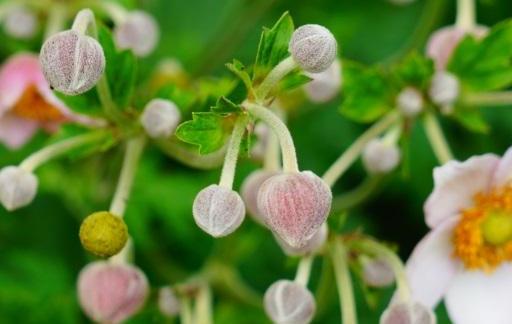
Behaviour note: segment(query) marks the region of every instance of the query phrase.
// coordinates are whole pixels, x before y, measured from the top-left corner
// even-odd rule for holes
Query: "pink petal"
[[[12,149],[16,149],[22,146],[33,136],[36,131],[38,127],[37,122],[25,119],[22,119],[9,114],[0,117],[0,142],[5,144],[8,148]]]
[[[451,319],[454,323],[461,324],[476,324],[489,323],[496,324],[512,324],[512,265],[509,263],[501,266],[492,273],[487,273],[480,271],[469,271],[458,274],[447,292],[445,299],[445,304]]]
[[[512,147],[509,148],[501,159],[501,160],[493,177],[493,186],[498,187],[503,186],[512,180]]]
[[[500,160],[496,155],[491,154],[484,155],[473,157],[463,162],[451,161],[440,167],[434,168],[434,190],[428,198],[424,207],[425,216],[427,225],[432,228],[439,224],[449,217],[456,215],[463,209],[471,206],[473,202],[473,196],[478,193],[487,191],[492,183],[492,176],[497,167]]]
[[[458,221],[458,217],[452,217],[441,224],[431,231],[419,242],[406,263],[406,271],[411,289],[413,301],[414,300],[428,307],[433,308],[439,302],[449,286],[454,276],[459,272],[462,267],[461,263],[453,258],[452,234],[454,228]]]

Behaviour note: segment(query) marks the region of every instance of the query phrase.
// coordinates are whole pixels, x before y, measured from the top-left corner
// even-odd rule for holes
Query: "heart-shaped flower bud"
[[[315,301],[313,296],[309,290],[296,282],[287,280],[279,280],[270,286],[265,293],[264,298],[264,307],[267,314],[275,324],[304,324],[309,323],[312,319],[316,309]]]
[[[279,236],[275,235],[276,240],[279,245],[282,249],[285,254],[289,256],[301,256],[314,253],[321,249],[325,243],[327,239],[328,233],[328,227],[325,222],[316,233],[307,241],[305,245],[299,248],[295,248],[287,244],[286,242],[279,238]]]
[[[135,314],[143,306],[149,291],[148,282],[146,277],[142,271],[135,267],[127,264],[116,264],[102,261],[98,261],[88,265],[80,272],[77,285],[79,302],[86,315],[96,322],[105,323],[120,323]]]
[[[276,175],[265,181],[261,186],[258,195],[258,208],[264,217],[269,227],[289,245],[295,248],[299,248],[305,245],[310,238],[314,235],[325,221],[330,210],[332,199],[332,194],[328,185],[319,177],[309,171],[305,171],[298,173],[288,173]]]
[[[101,46],[94,38],[80,34],[73,30],[68,30],[56,34],[47,39],[43,45],[40,54],[40,60],[44,75],[49,84],[58,91],[68,95],[77,95],[85,92],[94,87],[102,75],[105,67],[105,58],[103,50]]]
[[[341,64],[339,60],[335,60],[331,65],[331,66],[324,71],[319,73],[306,73],[312,80],[311,82],[307,83],[304,87],[306,94],[311,101],[317,103],[324,103],[329,101],[333,99],[340,91],[342,83],[342,79]]]
[[[33,200],[36,194],[38,185],[38,181],[35,175],[21,168],[14,166],[9,166],[0,170],[0,202],[8,211],[12,211],[30,204]]]
[[[88,251],[100,257],[110,257],[120,252],[125,245],[128,239],[128,229],[123,219],[112,214],[109,212],[103,211],[94,213],[85,218],[80,227],[79,235],[83,247]]]
[[[416,89],[412,87],[405,87],[399,94],[396,101],[398,109],[401,111],[404,116],[412,118],[418,115],[423,109],[424,105],[423,98],[420,92]]]
[[[279,173],[277,172],[265,170],[256,170],[247,177],[242,184],[240,192],[248,212],[252,216],[254,220],[261,224],[266,226],[265,221],[262,214],[258,209],[258,193],[261,186],[266,180],[275,175]]]
[[[460,87],[457,77],[450,73],[442,71],[437,71],[434,75],[432,79],[429,91],[429,95],[432,101],[436,104],[441,106],[452,105],[457,99],[459,95]]]
[[[171,287],[163,287],[159,289],[158,296],[158,307],[161,313],[169,317],[176,316],[180,311],[180,302],[179,300],[173,291]]]
[[[194,201],[193,206],[193,216],[196,223],[200,228],[209,234],[214,237],[222,237],[232,233],[240,226],[245,216],[245,207],[241,198],[237,192],[218,185],[210,185],[199,192]]]
[[[136,10],[129,13],[121,24],[117,25],[114,30],[114,36],[117,46],[121,49],[131,49],[136,56],[143,57],[149,55],[154,49],[157,44],[159,37],[159,29],[157,23],[153,17],[144,11]]]
[[[380,138],[375,138],[366,145],[363,151],[362,157],[363,163],[368,172],[375,174],[382,174],[390,172],[397,167],[400,162],[401,156],[399,147],[393,143],[388,143],[384,140]]]
[[[433,312],[428,308],[419,303],[414,302],[412,303],[399,303],[393,304],[386,309],[382,315],[380,319],[380,324],[436,324],[436,318]]]
[[[395,280],[395,275],[389,263],[382,259],[376,258],[377,259],[364,260],[363,265],[363,269],[362,274],[364,282],[369,286],[374,287],[385,287],[391,285]]]
[[[181,118],[181,113],[177,106],[172,101],[161,99],[153,99],[145,106],[143,114],[141,116],[141,123],[147,134],[153,138],[166,138],[173,134]]]
[[[318,73],[323,71],[330,67],[336,58],[337,52],[337,44],[336,40],[330,31],[326,28],[322,26],[314,24],[307,24],[296,29],[292,36],[289,46],[289,51],[296,62],[305,72]]]
[[[21,39],[27,39],[32,38],[36,34],[38,27],[38,21],[36,16],[34,12],[29,9],[22,6],[16,6],[8,11],[4,19],[4,30],[6,34],[14,38]]]

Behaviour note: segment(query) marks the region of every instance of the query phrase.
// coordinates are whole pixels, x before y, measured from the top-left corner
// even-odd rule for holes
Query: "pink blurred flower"
[[[443,297],[452,321],[459,324],[473,324],[482,323],[505,324],[512,323],[512,309],[509,304],[512,297],[512,196],[512,148],[501,158],[493,154],[473,157],[463,162],[452,161],[434,170],[435,187],[425,204],[425,214],[426,222],[431,230],[416,247],[406,265],[407,274],[413,295],[413,299],[429,307],[434,307]]]

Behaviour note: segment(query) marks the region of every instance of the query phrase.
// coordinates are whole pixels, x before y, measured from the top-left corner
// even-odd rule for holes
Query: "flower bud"
[[[252,216],[254,220],[263,225],[265,225],[265,221],[262,215],[258,209],[258,202],[257,204],[258,193],[261,186],[266,180],[275,175],[279,173],[278,172],[263,170],[256,170],[247,177],[242,184],[240,192],[248,212]]]
[[[386,143],[383,139],[375,138],[366,145],[363,151],[362,157],[363,163],[368,172],[375,174],[384,174],[390,172],[397,167],[400,162],[401,156],[400,149],[396,144]]]
[[[330,31],[326,28],[322,26],[314,24],[307,24],[296,29],[292,36],[289,46],[289,51],[296,62],[304,71],[314,73],[319,73],[329,68],[336,58],[337,52],[337,44],[336,40]]]
[[[22,6],[16,6],[7,13],[5,17],[4,24],[4,30],[6,34],[14,38],[21,39],[27,39],[32,38],[36,34],[38,26],[38,21],[36,15],[30,10]]]
[[[50,37],[43,45],[40,54],[40,60],[44,75],[49,84],[58,91],[68,95],[77,95],[85,92],[93,88],[101,77],[105,67],[105,58],[103,50],[101,46],[94,38],[80,34],[73,30],[68,30],[56,34]]]
[[[81,307],[88,317],[97,322],[104,323],[120,323],[135,314],[143,306],[149,291],[148,282],[144,273],[134,266],[126,264],[116,264],[103,261],[97,261],[88,265],[80,272],[77,285],[79,302]]]
[[[395,280],[395,275],[389,263],[382,259],[376,258],[377,259],[365,260],[363,264],[363,270],[362,274],[364,282],[369,286],[374,287],[385,287],[391,285]]]
[[[103,211],[94,213],[85,218],[80,227],[79,236],[83,247],[88,251],[100,257],[110,257],[120,252],[125,245],[128,239],[128,229],[123,219],[112,214],[109,212]]]
[[[0,202],[8,211],[12,211],[30,204],[33,200],[37,191],[38,181],[35,175],[21,168],[14,166],[9,166],[0,170]]]
[[[158,298],[158,306],[161,313],[169,317],[176,316],[180,311],[180,302],[179,300],[173,291],[172,288],[167,286],[168,287],[163,287],[159,289]]]
[[[234,191],[218,185],[210,185],[199,192],[194,201],[193,206],[193,216],[197,225],[203,230],[214,237],[222,237],[232,233],[240,226],[245,216],[245,206],[240,196]]]
[[[383,313],[380,319],[380,324],[436,324],[436,318],[433,312],[428,308],[419,303],[414,302],[412,303],[398,303],[390,305]]]
[[[159,99],[153,99],[145,106],[144,111],[141,117],[141,123],[147,134],[153,138],[166,138],[172,135],[176,129],[181,118],[181,113],[175,104],[169,100]]]
[[[458,79],[452,74],[444,71],[440,71],[435,73],[432,79],[429,91],[429,95],[432,101],[436,104],[441,106],[448,105],[452,105],[457,99],[459,95],[459,91],[460,87]]]
[[[404,116],[412,118],[418,115],[423,109],[424,106],[422,94],[416,89],[412,87],[405,87],[399,94],[396,100],[398,109],[401,111]]]
[[[118,47],[121,49],[131,49],[136,56],[143,57],[149,55],[154,49],[157,44],[159,37],[159,29],[157,23],[153,17],[144,11],[136,10],[129,13],[123,22],[115,27],[114,32],[114,38]]]
[[[305,93],[311,101],[315,103],[324,103],[331,100],[340,92],[342,81],[341,64],[339,60],[335,60],[325,71],[318,73],[306,73],[313,80],[304,86]]]
[[[285,254],[289,256],[300,256],[308,254],[317,252],[325,243],[327,239],[328,231],[328,227],[325,222],[316,233],[308,240],[304,246],[299,248],[295,248],[289,245],[284,241],[275,235],[276,240],[279,245],[282,249]]]
[[[265,293],[264,298],[264,307],[267,314],[275,324],[302,324],[309,323],[312,319],[316,309],[315,301],[313,296],[309,290],[301,285],[295,282],[287,280],[279,280],[270,286]]]
[[[261,186],[258,195],[258,208],[264,217],[269,227],[277,234],[289,245],[295,248],[303,247],[307,242],[318,230],[325,221],[329,213],[332,200],[332,194],[328,185],[320,178],[310,171],[305,171],[298,173],[288,173],[276,175],[265,181]]]

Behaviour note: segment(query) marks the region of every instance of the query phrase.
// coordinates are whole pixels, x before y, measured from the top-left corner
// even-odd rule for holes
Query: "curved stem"
[[[340,239],[336,239],[332,242],[331,251],[331,256],[334,268],[334,272],[340,301],[340,307],[342,314],[343,324],[357,324],[356,308],[348,262],[348,252],[346,248],[343,244]]]
[[[424,118],[424,125],[427,136],[434,152],[439,162],[442,164],[454,159],[453,155],[450,149],[442,130],[436,117],[431,113],[427,113]]]
[[[501,106],[512,105],[512,91],[500,91],[498,92],[490,92],[474,93],[466,94],[462,99],[463,103],[467,105],[478,106]]]
[[[367,177],[358,187],[348,192],[333,198],[332,206],[332,211],[336,213],[342,211],[350,209],[364,201],[374,193],[374,191],[378,188],[382,181],[384,177],[377,175]]]
[[[220,179],[219,186],[224,187],[228,189],[232,189],[240,147],[243,136],[248,122],[248,118],[244,115],[240,115],[237,120],[234,127],[228,146]]]
[[[203,282],[200,286],[199,292],[196,297],[195,309],[194,324],[213,324],[212,307],[212,300],[211,291],[207,284]]]
[[[82,35],[88,34],[97,39],[98,32],[97,34],[97,28],[94,13],[89,9],[84,9],[79,11],[74,20],[72,27],[72,29]]]
[[[265,99],[273,88],[274,88],[281,79],[296,68],[299,66],[291,56],[282,61],[276,66],[272,69],[255,91],[256,98],[261,101]]]
[[[221,166],[224,160],[226,152],[226,148],[225,147],[209,154],[201,155],[189,149],[179,142],[174,138],[167,140],[159,140],[155,142],[163,152],[170,157],[190,167],[205,170],[209,170],[216,169]]]
[[[459,28],[463,29],[467,31],[471,31],[475,27],[476,23],[475,0],[457,0],[457,12],[456,21],[455,25]]]
[[[92,4],[96,7],[101,10],[109,16],[116,25],[118,25],[124,22],[128,14],[127,10],[122,6],[117,3],[109,1],[100,0],[98,1],[94,1]]]
[[[182,324],[194,324],[191,307],[191,302],[190,297],[184,297],[181,299],[180,306],[180,320]]]
[[[367,143],[379,135],[390,127],[399,120],[400,114],[396,112],[392,112],[373,125],[356,140],[331,166],[323,175],[323,179],[331,188],[344,173],[357,159],[363,150]]]
[[[280,153],[281,153],[279,145],[279,140],[274,132],[270,132],[268,135],[267,143],[266,143],[264,159],[263,165],[265,170],[273,171],[277,171],[281,169],[281,164]],[[285,120],[285,112],[279,109],[275,109],[277,115],[281,120]]]
[[[308,283],[310,276],[313,263],[314,259],[314,255],[307,255],[303,257],[302,257],[299,263],[294,281],[302,286],[306,287]]]
[[[109,258],[109,262],[116,264],[125,264],[129,262],[132,256],[133,250],[133,241],[131,237],[130,237],[121,251],[117,254]]]
[[[290,132],[284,123],[273,113],[266,107],[256,104],[246,102],[242,106],[250,113],[263,121],[270,126],[277,136],[281,146],[283,165],[284,172],[299,172],[298,164],[297,160],[295,147]]]

